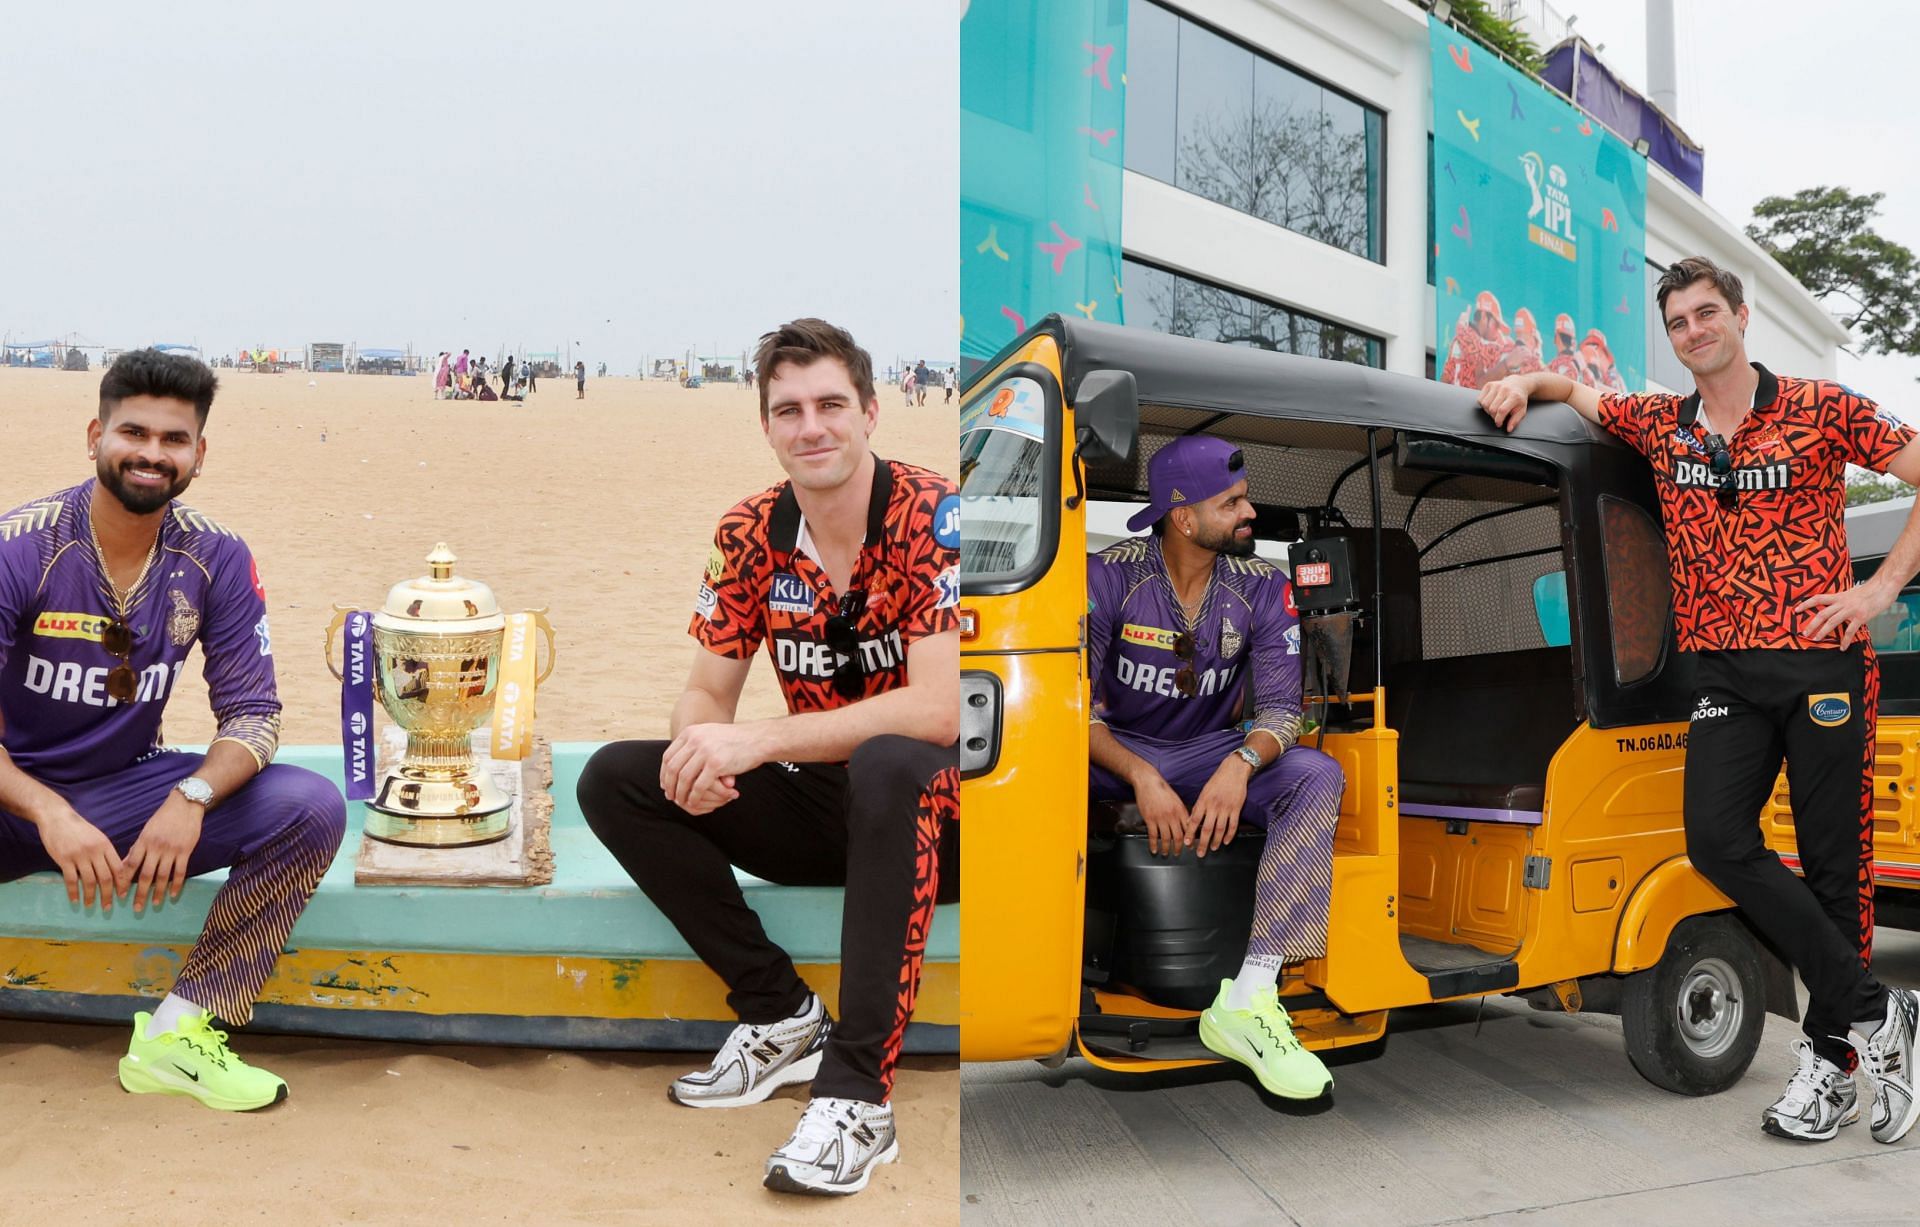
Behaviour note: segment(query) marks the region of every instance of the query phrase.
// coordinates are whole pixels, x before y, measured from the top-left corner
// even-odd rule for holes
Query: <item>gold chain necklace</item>
[[[132,584],[123,592],[113,579],[97,529],[91,509],[89,509],[89,532],[102,575],[110,592],[116,614],[124,620],[129,602],[142,585],[157,555],[159,533],[156,529],[154,540],[144,561]]]

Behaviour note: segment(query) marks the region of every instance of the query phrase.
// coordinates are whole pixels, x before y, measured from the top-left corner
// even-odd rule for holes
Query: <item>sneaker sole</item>
[[[796,1170],[804,1173],[807,1169],[791,1169],[784,1163],[770,1164],[762,1187],[781,1192],[821,1196],[844,1196],[859,1192],[867,1188],[873,1168],[897,1161],[899,1151],[897,1138],[861,1168],[856,1178],[844,1184],[834,1184],[829,1181],[809,1180],[803,1175],[795,1175]]]
[[[1277,1097],[1300,1101],[1311,1101],[1319,1098],[1330,1090],[1332,1083],[1330,1075],[1317,1089],[1307,1091],[1285,1088],[1270,1081],[1260,1059],[1249,1052],[1243,1051],[1237,1040],[1224,1035],[1212,1024],[1208,1013],[1202,1012],[1199,1025],[1199,1036],[1205,1046],[1217,1055],[1241,1064],[1252,1071],[1263,1088]]]
[[[668,1096],[671,1101],[682,1106],[705,1109],[720,1109],[750,1106],[763,1102],[777,1090],[787,1086],[810,1082],[816,1077],[824,1052],[817,1051],[784,1067],[739,1095],[707,1098],[696,1097],[682,1098],[671,1083],[668,1089]]]
[[[123,1091],[133,1094],[161,1094],[193,1098],[211,1109],[234,1112],[256,1111],[282,1103],[289,1097],[286,1085],[281,1083],[271,1098],[258,1101],[227,1100],[210,1092],[207,1088],[189,1080],[168,1077],[154,1072],[143,1064],[131,1063],[124,1057],[118,1066],[118,1079]]]
[[[1859,1114],[1857,1106],[1849,1115],[1838,1121],[1830,1131],[1824,1133],[1810,1132],[1794,1132],[1789,1125],[1782,1123],[1780,1119],[1770,1115],[1763,1116],[1762,1129],[1766,1134],[1788,1140],[1808,1142],[1819,1142],[1831,1140],[1836,1137],[1840,1128],[1858,1122]]]
[[[1875,1140],[1884,1144],[1891,1144],[1900,1141],[1914,1126],[1916,1121],[1920,1121],[1920,1097],[1910,1101],[1897,1128],[1883,1136],[1882,1131],[1876,1130],[1873,1135]]]

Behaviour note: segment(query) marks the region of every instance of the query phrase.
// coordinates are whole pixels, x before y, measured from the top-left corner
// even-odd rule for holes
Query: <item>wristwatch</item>
[[[1264,766],[1264,762],[1259,753],[1249,745],[1244,744],[1236,748],[1234,753],[1248,764],[1251,772],[1256,772]]]
[[[212,787],[205,781],[196,776],[190,776],[180,780],[174,788],[189,801],[204,807],[210,804],[214,796]]]

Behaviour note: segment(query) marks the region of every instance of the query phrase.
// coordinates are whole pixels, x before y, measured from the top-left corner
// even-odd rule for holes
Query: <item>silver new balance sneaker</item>
[[[1856,1029],[1849,1035],[1860,1058],[1861,1068],[1874,1088],[1871,1130],[1876,1141],[1890,1144],[1903,1138],[1920,1117],[1920,1101],[1916,1101],[1912,1074],[1916,1027],[1920,1025],[1920,995],[1912,990],[1888,987],[1887,1014],[1870,1037]]]
[[[669,1097],[676,1103],[695,1108],[732,1108],[760,1103],[781,1087],[808,1082],[816,1076],[834,1022],[816,993],[799,1014],[771,1024],[736,1026],[707,1069],[678,1078],[669,1086]]]
[[[791,1138],[768,1158],[764,1187],[781,1192],[827,1195],[849,1195],[866,1188],[873,1168],[897,1160],[898,1146],[891,1105],[822,1096],[810,1101]]]
[[[1782,1096],[1763,1113],[1762,1129],[1770,1135],[1798,1140],[1825,1141],[1835,1137],[1840,1127],[1860,1119],[1856,1088],[1851,1076],[1838,1065],[1816,1053],[1808,1039],[1794,1040],[1793,1047],[1798,1064]]]

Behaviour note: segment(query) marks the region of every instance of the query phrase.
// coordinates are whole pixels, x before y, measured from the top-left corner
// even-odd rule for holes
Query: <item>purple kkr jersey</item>
[[[1096,718],[1116,729],[1168,742],[1183,741],[1240,725],[1247,682],[1251,677],[1253,727],[1273,734],[1284,749],[1293,745],[1299,733],[1302,683],[1298,622],[1285,573],[1262,559],[1217,556],[1200,613],[1193,626],[1194,653],[1189,663],[1176,658],[1175,641],[1184,624],[1157,538],[1148,536],[1121,541],[1088,559],[1090,670],[1093,680]],[[1183,696],[1175,680],[1186,663],[1195,671],[1195,693]]]
[[[94,481],[0,515],[0,744],[20,768],[43,783],[72,784],[120,771],[162,745],[162,712],[195,641],[201,643],[218,739],[239,741],[264,765],[276,749],[280,716],[264,597],[250,552],[238,536],[177,501],[170,504],[161,526],[154,560],[127,603],[134,644],[128,663],[138,676],[136,697],[123,705],[107,696],[107,674],[121,662],[107,652],[100,638],[115,605],[89,530]]]

